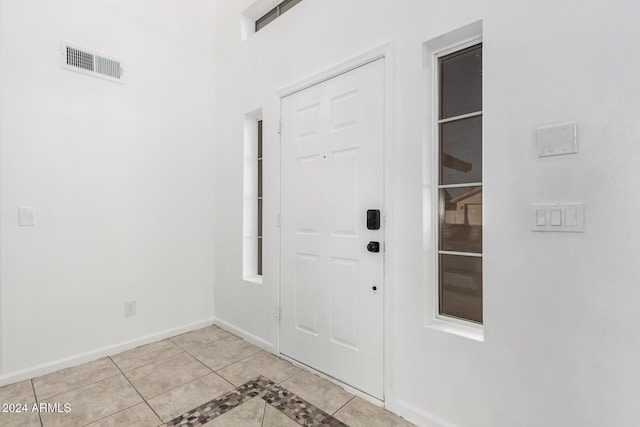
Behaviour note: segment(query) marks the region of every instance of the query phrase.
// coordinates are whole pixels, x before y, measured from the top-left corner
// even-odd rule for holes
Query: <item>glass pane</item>
[[[281,14],[287,11],[293,7],[294,6],[301,2],[301,0],[284,0],[280,5],[280,12]]]
[[[258,223],[257,225],[258,233],[258,237],[262,237],[262,216],[263,209],[262,211],[263,205],[263,201],[262,199],[258,199],[258,214],[257,219]]]
[[[263,157],[262,153],[263,137],[263,124],[262,120],[261,120],[257,122],[258,124],[258,158],[262,158]]]
[[[478,45],[442,58],[440,64],[440,119],[457,116],[482,110],[482,47]]]
[[[276,7],[264,15],[255,22],[255,30],[256,32],[263,28],[268,24],[277,18],[278,14],[278,12],[277,7]]]
[[[441,177],[440,184],[454,184],[482,182],[482,116],[446,123],[440,125],[440,163]]]
[[[460,252],[482,253],[482,187],[461,187],[461,188],[440,189],[440,250]]]
[[[263,183],[262,164],[262,160],[258,160],[258,197],[262,197],[263,195]]]
[[[439,297],[440,301],[439,314],[467,320],[478,323],[482,323],[483,319],[482,288],[482,258],[450,255],[440,255]]]
[[[262,259],[263,257],[262,238],[258,238],[257,241],[257,275],[262,275]]]

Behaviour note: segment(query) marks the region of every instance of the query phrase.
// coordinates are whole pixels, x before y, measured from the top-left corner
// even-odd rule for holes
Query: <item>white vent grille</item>
[[[73,45],[63,41],[61,46],[62,66],[65,68],[113,81],[123,83],[123,75],[122,62],[118,59],[101,54],[94,51]]]

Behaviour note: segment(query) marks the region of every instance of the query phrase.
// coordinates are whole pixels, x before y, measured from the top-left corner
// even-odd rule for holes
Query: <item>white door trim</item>
[[[396,252],[395,237],[394,158],[394,43],[391,41],[347,60],[307,78],[286,86],[277,91],[278,113],[279,120],[281,120],[281,103],[283,98],[290,95],[325,81],[382,58],[384,62],[385,71],[384,80],[384,160],[384,240],[384,310],[383,314],[384,328],[383,348],[384,368],[384,403],[386,407],[392,407],[395,400],[394,350],[394,329],[395,321],[393,308],[395,303],[395,256]],[[278,275],[276,289],[278,308],[281,303],[281,232],[278,241]],[[274,316],[273,325],[276,332],[274,348],[276,354],[280,356],[280,321]],[[278,187],[279,194],[282,190],[282,173],[280,164],[280,183]],[[279,164],[282,155],[280,143],[277,156]],[[367,399],[379,404],[383,403],[369,396]],[[279,204],[282,197],[278,194]]]

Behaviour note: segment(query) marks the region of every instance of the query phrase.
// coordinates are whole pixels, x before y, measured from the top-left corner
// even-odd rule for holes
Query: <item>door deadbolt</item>
[[[372,230],[379,230],[380,228],[380,210],[367,210],[367,229]]]

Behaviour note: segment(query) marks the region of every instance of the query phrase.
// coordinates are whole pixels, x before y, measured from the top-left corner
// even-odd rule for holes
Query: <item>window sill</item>
[[[459,336],[465,338],[480,342],[484,342],[484,328],[481,326],[468,325],[452,321],[436,318],[426,325],[426,327],[432,329]]]
[[[248,283],[262,285],[263,283],[263,278],[262,274],[257,276],[245,277],[243,280]]]

